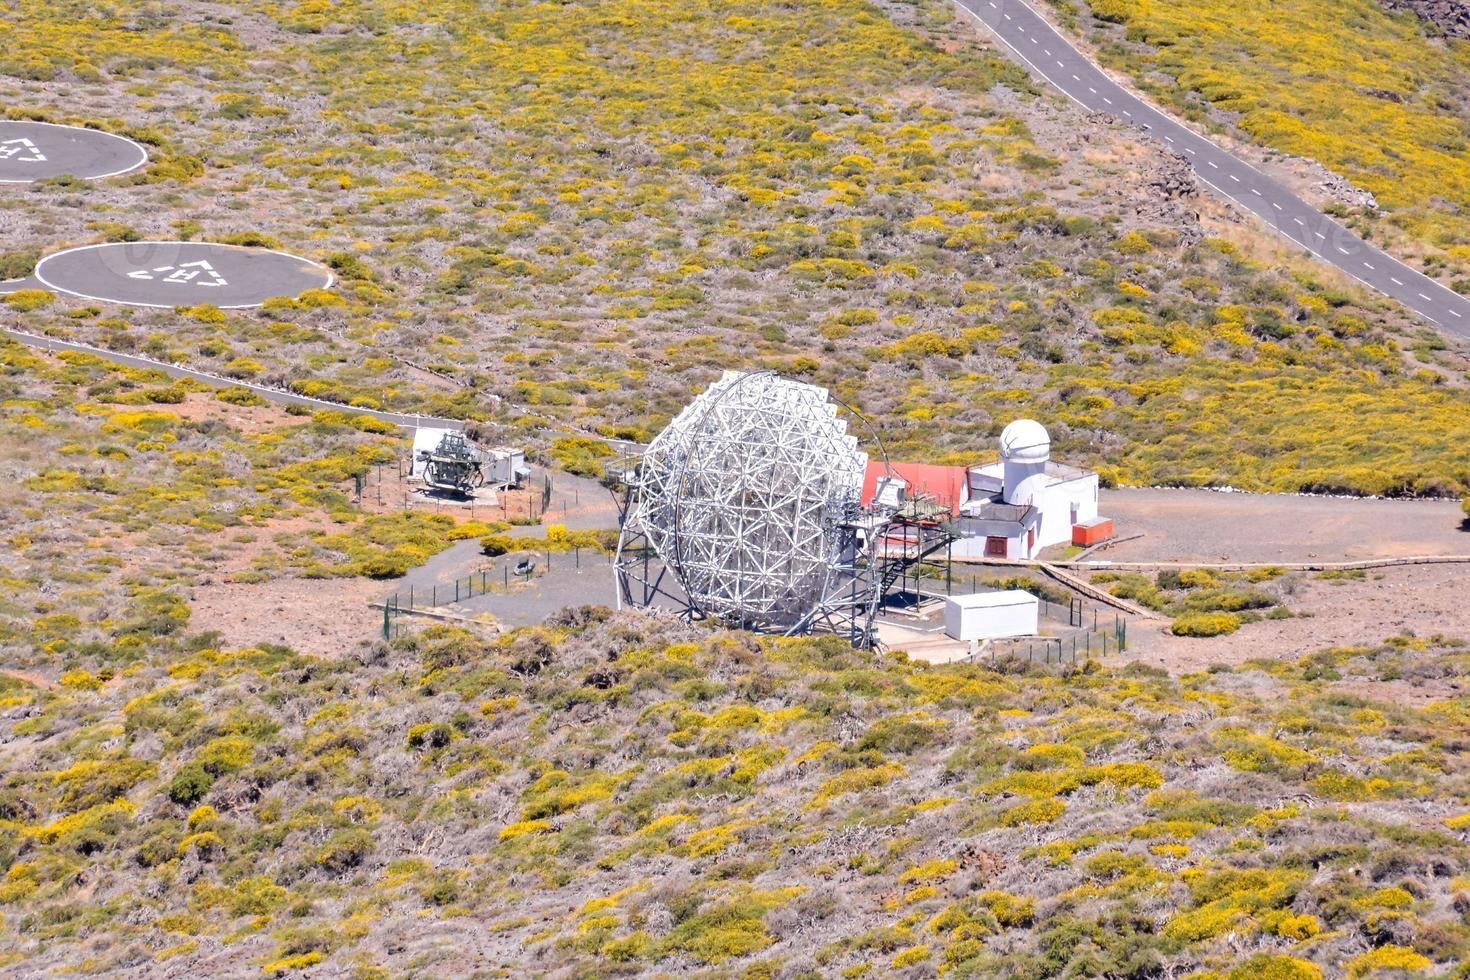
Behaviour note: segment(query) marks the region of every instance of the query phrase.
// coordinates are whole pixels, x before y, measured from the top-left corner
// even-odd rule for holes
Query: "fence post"
[[[504,586],[508,589],[509,564],[507,563],[503,565],[504,579]]]
[[[460,584],[456,577],[455,586],[455,603],[458,603],[460,600]]]
[[[409,609],[412,610],[413,608],[413,587],[414,586],[410,585],[409,596]]]
[[[434,584],[431,588],[431,608],[437,607],[437,584]]]

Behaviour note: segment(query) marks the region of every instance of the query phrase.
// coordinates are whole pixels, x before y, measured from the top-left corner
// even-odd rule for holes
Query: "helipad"
[[[147,151],[142,145],[128,138],[86,128],[39,122],[0,120],[0,183],[25,183],[66,174],[87,179],[96,179],[120,175],[144,166],[148,159]]]
[[[329,288],[334,281],[332,273],[321,264],[282,252],[203,242],[132,242],[82,246],[46,256],[38,263],[32,276],[41,287],[83,299],[159,308],[208,304],[227,309],[254,307],[273,297],[298,295],[306,290]]]

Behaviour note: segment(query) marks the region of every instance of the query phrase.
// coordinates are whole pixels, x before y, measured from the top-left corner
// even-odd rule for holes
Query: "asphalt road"
[[[83,246],[47,255],[38,262],[30,280],[5,284],[0,293],[31,285],[84,299],[158,308],[211,304],[224,309],[252,308],[275,296],[295,296],[309,289],[328,289],[334,281],[330,271],[315,262],[282,252],[213,243],[160,241],[111,243]]]
[[[409,429],[420,427],[463,429],[464,421],[359,408],[296,394],[288,391],[215,375],[137,355],[132,355],[1,327],[0,332],[11,339],[31,347],[54,352],[65,351],[84,352],[124,366],[162,371],[172,377],[194,379],[215,387],[236,387],[251,390],[273,403],[319,409],[336,410],[365,415]]]
[[[25,121],[0,121],[0,183],[26,183],[66,174],[87,179],[97,179],[119,175],[137,169],[148,161],[148,153],[142,145],[130,139],[101,131],[57,124]]]
[[[1147,132],[1188,161],[1204,184],[1262,219],[1279,234],[1361,282],[1398,301],[1438,328],[1470,338],[1470,297],[1463,297],[1374,247],[1248,163],[1139,99],[1117,84],[1022,0],[953,0],[963,10],[997,36],[1020,63],[1088,110],[1112,115]]]

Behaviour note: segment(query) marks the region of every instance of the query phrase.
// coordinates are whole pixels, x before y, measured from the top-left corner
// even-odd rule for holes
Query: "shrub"
[[[1321,980],[1323,975],[1321,969],[1309,961],[1287,955],[1259,953],[1238,964],[1227,974],[1227,980]]]
[[[55,295],[46,289],[21,289],[10,293],[4,297],[4,302],[13,309],[20,312],[31,312],[49,305],[55,300]]]
[[[181,805],[190,805],[195,803],[205,795],[212,786],[215,778],[199,762],[190,762],[181,767],[169,783],[167,794],[172,801]]]
[[[331,873],[340,873],[356,866],[374,849],[375,842],[371,834],[363,828],[349,828],[335,831],[315,856],[316,863]]]
[[[0,253],[0,280],[11,280],[25,278],[32,273],[37,262],[41,256],[40,249],[28,249],[16,251]]]
[[[591,437],[581,436],[569,436],[556,439],[550,449],[551,456],[561,468],[571,473],[594,478],[601,478],[604,474],[603,460],[614,455],[614,451],[605,441]]]
[[[1207,613],[1189,613],[1174,619],[1170,630],[1175,636],[1203,638],[1223,635],[1235,632],[1241,625],[1240,617],[1232,613],[1224,612],[1211,612]]]

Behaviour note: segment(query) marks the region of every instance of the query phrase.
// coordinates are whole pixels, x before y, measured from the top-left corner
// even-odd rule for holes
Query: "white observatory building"
[[[1001,459],[997,462],[967,468],[965,495],[955,522],[960,539],[953,545],[956,557],[996,557],[1023,560],[1033,559],[1044,547],[1088,538],[1091,528],[1107,525],[1106,535],[1111,533],[1110,522],[1098,521],[1098,474],[1050,460],[1050,438],[1045,428],[1036,421],[1024,419],[1007,424],[999,439]]]

